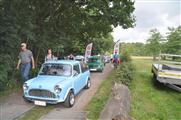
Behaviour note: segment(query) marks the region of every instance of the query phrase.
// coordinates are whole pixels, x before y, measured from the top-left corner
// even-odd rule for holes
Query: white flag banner
[[[93,43],[91,43],[87,45],[85,52],[85,61],[87,61],[87,58],[91,56],[92,47]]]
[[[119,42],[118,42],[114,45],[114,49],[113,53],[114,55],[117,51],[117,54],[119,54]]]

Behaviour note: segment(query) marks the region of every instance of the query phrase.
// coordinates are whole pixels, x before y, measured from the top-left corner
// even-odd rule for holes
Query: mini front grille
[[[47,98],[55,98],[56,97],[55,94],[47,90],[33,89],[32,89],[29,91],[29,95],[32,96],[40,97]]]

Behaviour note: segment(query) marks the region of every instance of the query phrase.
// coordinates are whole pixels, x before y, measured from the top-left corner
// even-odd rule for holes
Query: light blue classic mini
[[[74,106],[75,99],[75,95],[76,95],[84,88],[90,88],[91,84],[90,79],[90,72],[87,67],[84,63],[78,61],[68,60],[58,60],[56,61],[49,61],[43,64],[37,77],[34,78],[29,80],[24,83],[23,88],[24,91],[23,96],[26,101],[33,101],[35,105],[39,105],[46,106],[47,103],[51,104],[55,104],[60,102],[64,102],[65,106],[70,107]]]

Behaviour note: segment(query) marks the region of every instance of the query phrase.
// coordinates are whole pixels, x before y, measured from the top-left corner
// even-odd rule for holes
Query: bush
[[[10,80],[12,76],[11,76],[10,72],[11,74],[13,70],[12,68],[13,68],[11,63],[13,62],[11,56],[10,56],[6,54],[0,54],[0,71],[1,69],[0,74],[0,91],[2,91],[6,88],[11,86],[11,80]]]
[[[130,62],[122,62],[121,65],[119,65],[116,71],[116,73],[115,82],[124,84],[128,86],[131,82],[133,79],[135,69],[132,63]]]
[[[122,63],[123,62],[130,62],[131,60],[130,53],[129,55],[128,51],[124,51],[120,57]]]

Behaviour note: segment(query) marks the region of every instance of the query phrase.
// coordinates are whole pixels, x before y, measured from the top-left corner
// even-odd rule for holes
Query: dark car
[[[91,72],[92,71],[97,71],[102,72],[104,68],[104,62],[102,57],[100,56],[92,56],[88,58],[88,60],[87,64]]]

